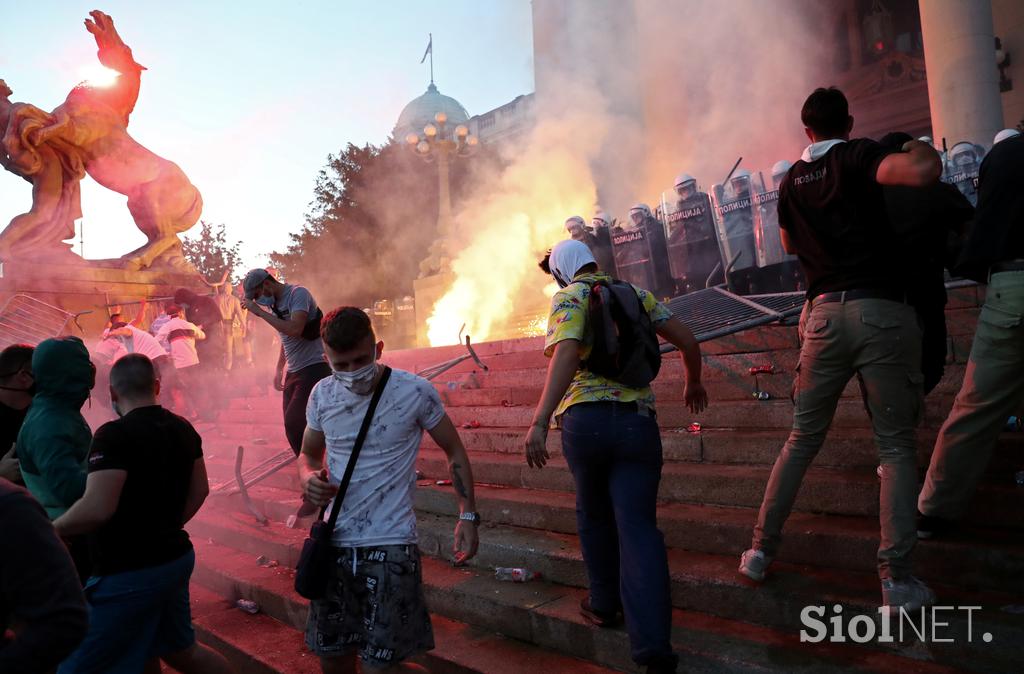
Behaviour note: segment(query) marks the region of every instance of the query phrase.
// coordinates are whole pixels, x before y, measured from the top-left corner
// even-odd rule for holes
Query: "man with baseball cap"
[[[314,385],[322,379],[331,375],[331,370],[325,359],[319,326],[323,315],[309,291],[304,287],[280,282],[266,269],[252,269],[244,278],[245,307],[256,317],[266,322],[278,332],[281,340],[281,348],[274,379],[275,390],[283,391],[283,408],[285,431],[291,449],[298,456],[306,424],[306,405]]]

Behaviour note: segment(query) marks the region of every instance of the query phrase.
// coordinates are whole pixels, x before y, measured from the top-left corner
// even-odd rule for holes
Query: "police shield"
[[[612,231],[612,247],[618,278],[641,288],[648,289],[654,287],[654,280],[649,239],[642,228],[633,228],[625,229],[617,228]]]
[[[968,142],[961,142],[953,146],[949,151],[943,178],[944,181],[957,187],[973,206],[977,206],[977,192],[979,171],[984,155],[983,149]]]
[[[729,273],[729,286],[741,293],[751,293],[751,270],[756,269],[757,263],[754,229],[755,207],[753,196],[753,182],[748,172],[731,177],[726,184],[713,185],[713,198],[717,232],[724,263]]]
[[[712,274],[719,278],[715,268],[721,268],[721,256],[715,230],[711,200],[706,193],[698,192],[686,199],[679,199],[675,193],[663,195],[662,211],[666,222],[669,264],[672,277],[677,280],[678,289],[684,293],[704,288]]]
[[[758,292],[784,292],[800,290],[805,286],[803,273],[796,256],[787,254],[782,245],[778,211],[779,186],[786,173],[773,177],[771,189],[762,189],[760,181],[756,181],[755,202],[755,236],[757,263],[759,269],[757,288]]]

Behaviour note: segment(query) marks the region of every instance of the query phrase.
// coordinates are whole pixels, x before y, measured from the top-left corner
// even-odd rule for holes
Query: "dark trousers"
[[[283,408],[285,432],[290,447],[297,457],[301,450],[302,439],[306,425],[306,406],[313,387],[322,379],[331,375],[330,366],[325,362],[314,364],[293,372],[288,372],[285,377],[283,397]]]
[[[590,584],[591,607],[602,612],[612,612],[622,607],[631,643],[631,656],[640,665],[675,662],[670,642],[671,608],[669,572],[663,536],[657,526],[656,507],[662,464],[662,447],[659,429],[654,417],[639,415],[634,404],[609,402],[576,404],[567,410],[561,419],[563,450],[576,484],[578,530]]]

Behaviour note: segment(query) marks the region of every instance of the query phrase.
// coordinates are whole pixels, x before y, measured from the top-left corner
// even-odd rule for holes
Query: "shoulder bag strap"
[[[365,440],[378,403],[392,371],[390,367],[385,366],[373,395],[354,444],[350,458],[347,464],[345,472],[340,482],[337,494],[334,499],[326,529],[326,536],[332,536],[340,510],[340,506],[351,480],[355,465]]]

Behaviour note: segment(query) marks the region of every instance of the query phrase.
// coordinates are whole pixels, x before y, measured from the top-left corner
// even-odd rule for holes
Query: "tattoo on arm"
[[[460,474],[461,466],[459,463],[450,463],[450,469],[453,485],[459,497],[464,499],[468,497],[468,494],[464,483]]]

